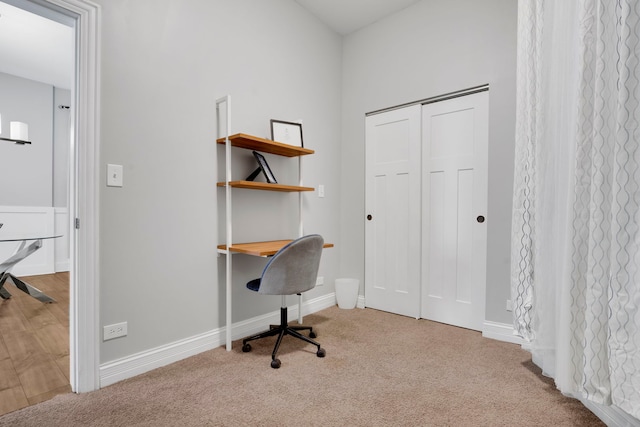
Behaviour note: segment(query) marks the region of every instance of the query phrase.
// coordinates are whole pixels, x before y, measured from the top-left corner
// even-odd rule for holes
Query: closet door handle
[[[485,217],[481,215],[478,215],[476,219],[478,223],[483,223],[485,221]]]
[[[372,215],[370,214],[368,214],[366,218],[367,218],[367,220],[371,221],[372,219]]]

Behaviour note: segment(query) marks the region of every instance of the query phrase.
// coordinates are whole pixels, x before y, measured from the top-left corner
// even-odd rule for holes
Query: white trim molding
[[[101,7],[89,0],[29,0],[69,17],[75,24],[75,50],[76,54],[75,83],[72,91],[70,185],[69,197],[70,305],[70,381],[73,392],[87,392],[99,389],[99,196],[99,161],[100,109]],[[79,228],[74,226],[79,220]]]
[[[617,407],[613,406],[606,406],[584,399],[579,399],[584,406],[590,410],[602,421],[609,427],[640,427],[640,420],[637,419],[628,414]]]
[[[226,328],[223,327],[158,347],[107,363],[101,365],[99,369],[100,387],[104,387],[144,373],[212,349],[224,346],[226,341]],[[264,315],[255,317],[232,325],[233,335],[234,340],[258,333],[268,328],[270,324],[279,323],[280,319],[280,311],[275,311]],[[336,305],[335,292],[304,302],[302,308],[303,314],[311,314]],[[298,316],[298,303],[288,307],[289,320],[295,320]]]
[[[224,342],[224,327],[208,332],[139,353],[101,365],[100,368],[100,387],[104,387],[144,373],[212,349],[221,346]]]
[[[640,421],[634,418],[615,406],[607,406],[583,399],[579,399],[582,404],[592,412],[609,427],[640,427]],[[485,321],[483,325],[483,329],[482,333],[483,337],[516,344],[523,346],[523,349],[527,350],[521,337],[514,335],[514,329],[512,325],[489,321]]]
[[[522,345],[523,343],[522,338],[514,334],[514,329],[512,325],[508,324],[501,323],[489,321],[485,321],[483,324],[482,337],[488,338],[500,341],[512,343]]]
[[[72,300],[73,320],[73,345],[77,360],[71,364],[73,370],[71,386],[75,392],[87,392],[99,389],[99,186],[100,180],[98,175],[100,170],[99,156],[100,114],[100,67],[101,47],[100,38],[101,30],[100,15],[101,11],[99,6],[86,0],[53,0],[65,7],[74,9],[78,13],[77,26],[77,61],[75,125],[78,137],[74,139],[75,167],[76,175],[73,182],[74,188],[71,221],[80,220],[79,227],[76,231],[72,255],[72,269],[76,273],[72,291],[75,296]]]

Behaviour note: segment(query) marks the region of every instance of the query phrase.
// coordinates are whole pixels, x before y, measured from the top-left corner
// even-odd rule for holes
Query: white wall
[[[58,104],[70,105],[70,91],[47,84],[0,72],[0,114],[2,118],[2,137],[10,138],[9,121],[22,121],[28,124],[31,145],[18,145],[5,141],[0,141],[0,159],[2,163],[0,170],[0,206],[6,206],[11,213],[16,207],[17,211],[12,214],[3,228],[4,233],[10,230],[13,222],[22,229],[32,224],[35,228],[30,231],[35,231],[40,228],[31,221],[33,213],[31,208],[35,208],[35,212],[53,212],[52,206],[56,206],[55,215],[55,232],[64,236],[44,244],[47,253],[55,254],[55,271],[69,271],[69,242],[67,205],[69,156],[69,111],[57,109]],[[54,264],[42,268],[37,259],[20,263],[16,268],[17,274],[25,275],[46,274],[54,272]],[[0,252],[10,254],[16,246],[10,243],[1,243]]]
[[[308,186],[326,185],[326,197],[320,200],[315,193],[304,195],[305,231],[321,233],[337,247],[324,252],[321,270],[327,284],[312,291],[311,298],[332,292],[335,277],[364,277],[364,114],[372,110],[485,83],[491,84],[490,106],[489,249],[487,319],[508,324],[510,317],[503,307],[509,290],[509,241],[515,90],[515,56],[516,4],[510,0],[427,0],[343,39],[291,0],[194,0],[186,3],[167,0],[98,0],[102,7],[101,163],[100,222],[101,325],[128,321],[128,336],[101,343],[101,364],[224,326],[224,258],[217,256],[215,246],[223,240],[215,220],[223,207],[221,192],[214,184],[223,177],[217,166],[222,149],[216,146],[215,99],[226,94],[232,95],[232,131],[268,136],[270,119],[303,120],[304,144],[317,152],[305,160],[304,181]],[[285,233],[295,234],[295,215],[289,211],[297,196],[236,192],[235,218],[244,225],[235,231],[237,238],[269,238]],[[258,276],[266,260],[235,255],[234,322],[277,310],[279,299],[253,295],[244,289],[245,280]],[[107,162],[124,165],[124,188],[106,187],[105,170]],[[289,159],[268,158],[280,182],[291,180]],[[234,151],[240,171],[250,172],[255,167],[249,153]]]
[[[101,159],[103,180],[107,162],[124,165],[124,188],[108,188],[104,180],[100,194],[100,311],[102,325],[128,321],[128,336],[101,343],[101,364],[224,326],[224,258],[216,255],[216,244],[220,241],[216,220],[221,193],[214,185],[220,176],[215,165],[222,148],[216,146],[215,99],[228,94],[232,95],[232,131],[268,136],[270,118],[289,120],[303,119],[304,145],[317,151],[305,161],[304,182],[308,186],[326,185],[326,197],[322,200],[315,194],[305,194],[305,231],[320,233],[339,247],[340,136],[341,74],[341,39],[291,0],[194,0],[187,2],[167,0],[98,0],[102,7]],[[258,238],[283,231],[295,233],[287,223],[291,214],[283,207],[292,195],[252,194],[238,196],[237,219],[246,221],[237,233]],[[234,292],[234,322],[276,310],[280,299],[254,295],[244,288],[244,281],[259,276],[266,260],[240,255],[233,257],[238,270]],[[313,291],[312,297],[329,293],[338,270],[338,250],[325,250],[320,273],[328,284]],[[280,158],[271,165],[279,180],[286,181],[290,164]],[[251,169],[255,166],[245,153],[237,152],[237,166]]]
[[[9,121],[21,121],[29,124],[29,136],[32,141],[32,145],[16,145],[6,141],[0,141],[0,157],[3,161],[3,166],[0,170],[0,205],[11,206],[67,207],[69,155],[69,111],[56,108],[60,104],[70,106],[70,91],[39,82],[0,72],[0,114],[2,118],[2,137],[10,138]]]
[[[517,2],[512,0],[424,0],[415,5],[346,37],[344,42],[343,69],[342,186],[340,268],[343,275],[364,280],[364,117],[367,112],[475,86],[488,83],[490,87],[489,169],[487,298],[486,319],[509,324],[512,316],[504,308],[509,295],[509,263],[515,117],[516,39]]]
[[[54,87],[53,112],[53,200],[53,206],[61,208],[67,208],[69,183],[68,176],[69,167],[70,131],[70,123],[71,109],[59,109],[60,105],[71,107],[71,94],[70,90]]]
[[[0,73],[0,112],[2,123],[2,132],[1,137],[10,138],[10,121],[20,121],[28,124],[29,138],[33,144],[18,145],[7,141],[0,141],[0,159],[2,166],[0,170],[0,205],[11,206],[52,206],[52,140],[53,122],[52,118],[53,86],[4,73]]]

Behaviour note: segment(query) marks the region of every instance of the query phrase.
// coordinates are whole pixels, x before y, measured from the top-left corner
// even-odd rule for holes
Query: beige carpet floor
[[[516,345],[483,338],[480,333],[424,320],[417,320],[369,309],[342,310],[334,307],[306,317],[304,322],[317,328],[319,341],[328,354],[324,359],[315,356],[315,347],[286,336],[279,356],[283,366],[278,370],[270,368],[270,355],[275,338],[255,342],[252,353],[242,353],[238,341],[231,352],[218,348],[91,393],[62,395],[43,403],[0,417],[0,426],[386,426],[600,426],[604,425],[578,401],[563,396],[532,362],[529,354]]]

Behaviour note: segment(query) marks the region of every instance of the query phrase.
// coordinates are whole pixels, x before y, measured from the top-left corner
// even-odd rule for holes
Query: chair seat
[[[257,279],[252,280],[246,284],[247,288],[253,291],[258,291],[260,286],[261,280],[261,278],[257,278]]]

